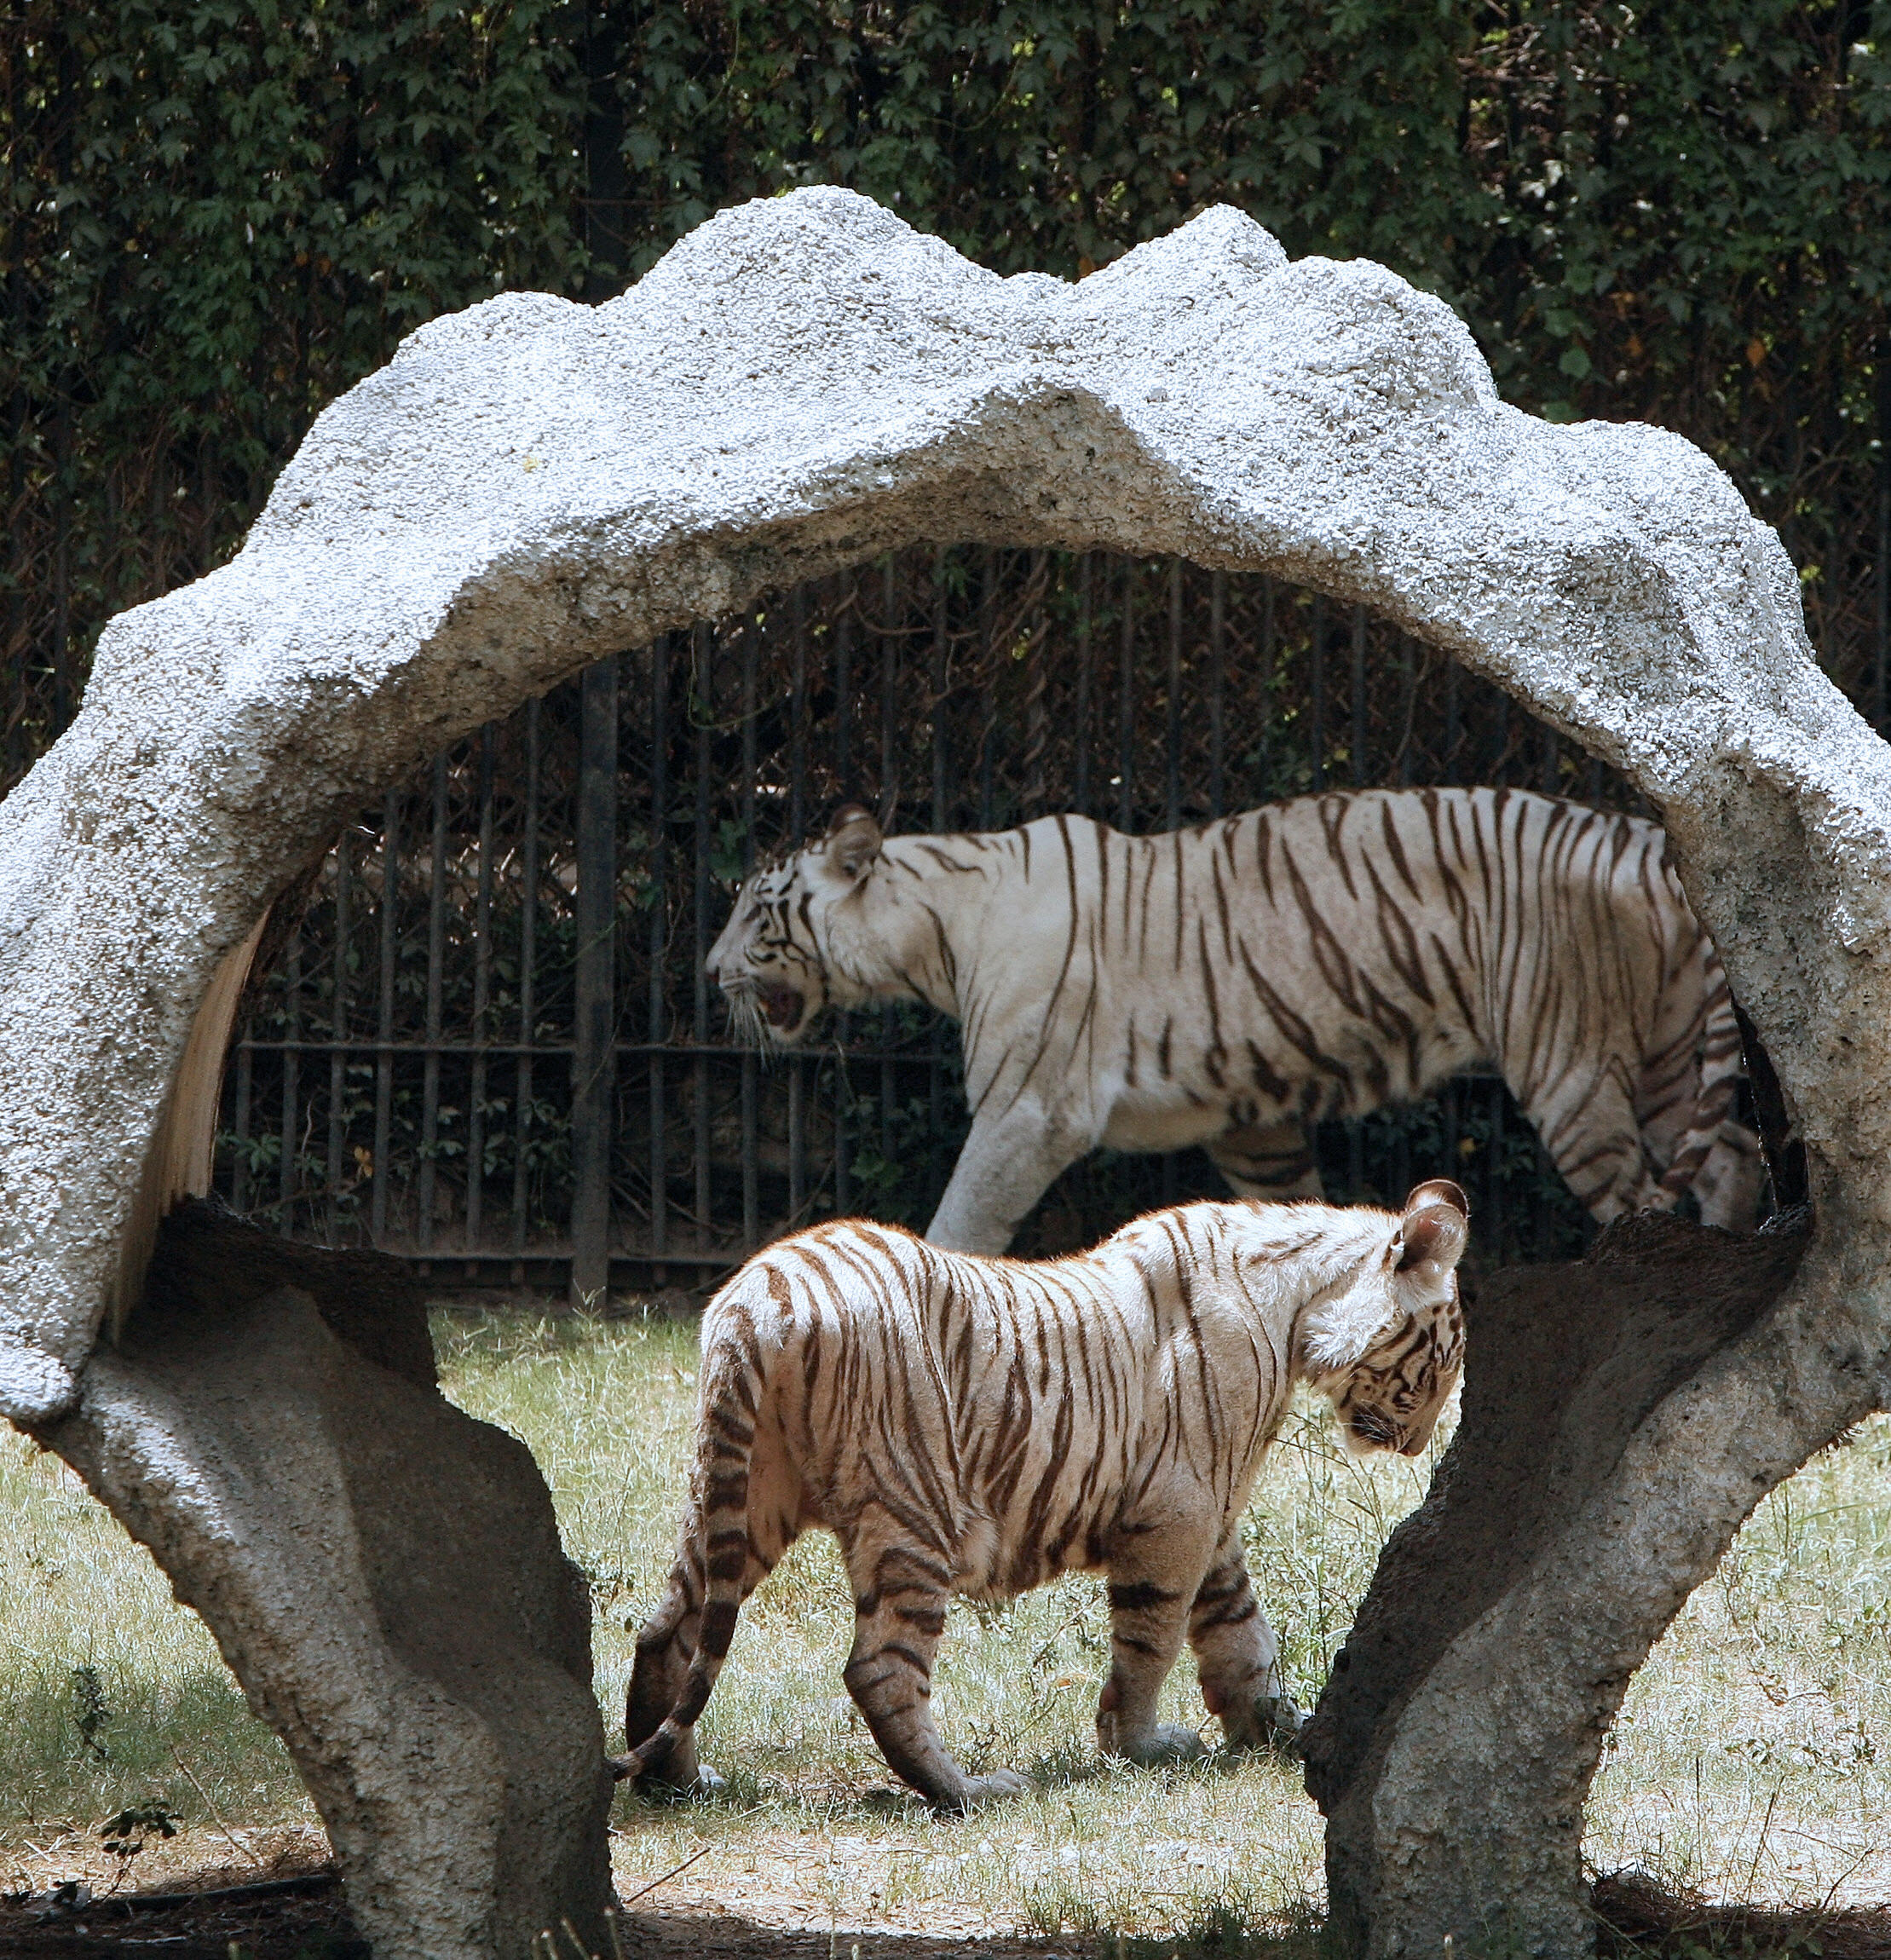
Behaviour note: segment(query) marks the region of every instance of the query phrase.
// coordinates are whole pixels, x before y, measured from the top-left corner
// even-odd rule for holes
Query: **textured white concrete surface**
[[[908,539],[989,539],[1182,552],[1203,563],[1264,568],[1363,600],[1512,684],[1658,794],[1712,803],[1715,772],[1785,773],[1820,854],[1891,869],[1891,808],[1860,790],[1869,733],[1812,665],[1787,557],[1709,460],[1680,439],[1638,426],[1549,427],[1501,405],[1468,332],[1444,306],[1372,263],[1294,262],[1251,221],[1218,209],[1074,286],[1038,274],[1000,280],[856,195],[816,189],[734,210],[692,233],[622,298],[594,309],[542,295],[510,295],[430,325],[319,419],[233,562],[109,625],[79,718],[0,813],[0,1409],[30,1422],[64,1407],[114,1288],[131,1202],[198,1000],[274,890],[350,810],[434,748],[602,653]],[[1884,879],[1834,882],[1854,944],[1884,931]]]
[[[1806,1140],[1823,1228],[1781,1308],[1650,1418],[1578,1536],[1573,1580],[1518,1589],[1526,1635],[1467,1634],[1400,1720],[1397,1746],[1425,1768],[1376,1786],[1363,1905],[1375,1953],[1430,1950],[1501,1901],[1532,1951],[1581,1952],[1592,1942],[1568,1821],[1593,1770],[1594,1685],[1631,1666],[1765,1489],[1891,1390],[1890,754],[1816,668],[1786,554],[1704,454],[1647,427],[1542,424],[1500,404],[1469,335],[1445,307],[1371,263],[1292,262],[1249,221],[1218,210],[1073,287],[1040,275],[1000,280],[854,195],[816,189],[727,212],[683,241],[631,292],[595,311],[545,296],[510,295],[431,325],[320,418],[232,565],[109,625],[74,726],[0,810],[0,1413],[41,1427],[70,1411],[73,1456],[143,1531],[180,1576],[214,1560],[230,1517],[200,1498],[229,1412],[148,1422],[118,1360],[82,1375],[105,1314],[135,1298],[152,1166],[201,1158],[166,1113],[208,1106],[173,1085],[200,1001],[271,898],[352,811],[435,749],[606,652],[914,539],[1107,547],[1274,573],[1367,604],[1501,682],[1635,780],[1663,810],[1689,892],[1768,1047]],[[219,1636],[251,1656],[252,1694],[297,1676],[261,1611],[236,1601]],[[316,1644],[347,1645],[349,1615],[306,1559],[283,1583],[307,1598]],[[493,1898],[447,1874],[428,1913],[491,1919]],[[1491,1685],[1513,1674],[1536,1729],[1521,1735]],[[373,1780],[373,1752],[342,1749],[337,1788]],[[399,1953],[458,1956],[456,1940],[417,1932]],[[405,1870],[430,1856],[422,1834],[383,1848]],[[1435,1789],[1470,1794],[1460,1829],[1440,1817]],[[360,1684],[337,1662],[336,1706]]]

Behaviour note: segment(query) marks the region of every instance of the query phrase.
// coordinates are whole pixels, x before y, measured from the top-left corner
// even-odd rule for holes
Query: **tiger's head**
[[[1461,1189],[1450,1180],[1434,1179],[1415,1187],[1389,1236],[1313,1315],[1306,1338],[1306,1377],[1331,1400],[1349,1454],[1387,1450],[1414,1457],[1422,1452],[1461,1371],[1465,1335],[1456,1269],[1467,1240],[1467,1204]]]
[[[827,952],[833,908],[856,893],[881,854],[882,832],[871,813],[851,804],[836,811],[825,837],[755,869],[739,888],[730,918],[709,953],[706,966],[745,1038],[758,1046],[793,1046],[804,1037],[829,1000],[831,984]]]

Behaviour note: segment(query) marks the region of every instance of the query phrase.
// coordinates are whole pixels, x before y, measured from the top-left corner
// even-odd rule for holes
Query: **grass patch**
[[[615,1817],[619,1888],[626,1897],[693,1859],[637,1909],[727,1909],[781,1927],[1075,1935],[1127,1960],[1238,1955],[1312,1960],[1319,1949],[1320,1821],[1293,1767],[1265,1759],[1146,1773],[1096,1763],[1090,1723],[1108,1652],[1101,1584],[1072,1578],[999,1611],[955,1605],[939,1661],[940,1726],[968,1767],[1018,1767],[1035,1779],[1032,1796],[961,1824],[940,1823],[898,1791],[841,1688],[850,1600],[830,1540],[800,1544],[748,1609],[702,1728],[703,1755],[729,1778],[718,1801],[664,1806],[620,1795]],[[1678,1892],[1788,1904],[1891,1899],[1891,1422],[1876,1421],[1772,1497],[1632,1687],[1598,1778],[1588,1842],[1598,1867],[1647,1870]],[[112,1874],[99,1829],[124,1810],[160,1804],[184,1829],[141,1857],[137,1871],[262,1859],[315,1822],[280,1745],[252,1719],[199,1622],[171,1604],[163,1578],[56,1461],[14,1438],[0,1444],[0,1562],[10,1664],[0,1692],[0,1878],[40,1887],[85,1866]],[[591,1585],[599,1695],[614,1745],[636,1627],[660,1594],[674,1542],[695,1385],[694,1333],[672,1325],[505,1313],[443,1315],[435,1327],[448,1392],[471,1413],[510,1428],[532,1446],[554,1490],[568,1546]],[[1431,1461],[1355,1465],[1340,1451],[1322,1409],[1298,1406],[1267,1466],[1248,1526],[1252,1569],[1283,1640],[1289,1685],[1310,1704],[1387,1534],[1422,1493]],[[1186,1658],[1165,1692],[1165,1720],[1204,1721]]]

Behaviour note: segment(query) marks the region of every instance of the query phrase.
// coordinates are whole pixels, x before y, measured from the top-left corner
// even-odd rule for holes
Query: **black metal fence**
[[[1317,593],[1182,563],[985,548],[908,551],[607,661],[439,757],[338,840],[274,969],[253,983],[226,1079],[217,1185],[233,1204],[297,1237],[389,1247],[462,1280],[652,1285],[709,1278],[781,1230],[827,1212],[864,1211],[924,1226],[965,1133],[955,1029],[904,1005],[836,1018],[806,1052],[769,1063],[733,1044],[703,968],[734,882],[762,856],[817,828],[841,800],[868,803],[893,830],[989,829],[1064,809],[1152,831],[1328,786],[1499,781],[1636,808],[1623,784],[1448,657]],[[1392,1198],[1446,1166],[1473,1190],[1485,1253],[1555,1254],[1580,1242],[1584,1222],[1498,1081],[1458,1082],[1435,1102],[1323,1128],[1317,1144],[1332,1194]],[[1152,1202],[1221,1188],[1199,1151],[1156,1160],[1098,1154],[1059,1180],[1020,1234],[1020,1250],[1063,1250]]]

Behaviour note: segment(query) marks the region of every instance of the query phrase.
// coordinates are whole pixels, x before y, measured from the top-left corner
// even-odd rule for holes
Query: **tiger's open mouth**
[[[755,990],[764,1016],[770,1025],[780,1032],[788,1031],[798,1023],[803,1012],[803,997],[793,988],[779,983],[762,983]]]

